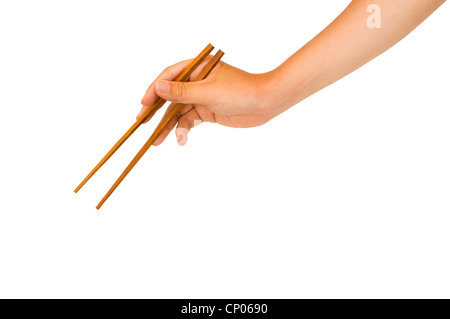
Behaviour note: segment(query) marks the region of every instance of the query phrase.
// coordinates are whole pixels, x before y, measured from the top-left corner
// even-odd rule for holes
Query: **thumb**
[[[207,88],[203,83],[195,82],[177,82],[161,80],[156,83],[156,93],[162,98],[172,102],[187,104],[207,104],[208,98],[208,92]]]

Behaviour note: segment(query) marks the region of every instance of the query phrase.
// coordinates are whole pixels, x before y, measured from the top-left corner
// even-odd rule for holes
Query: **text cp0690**
[[[267,313],[268,309],[267,304],[227,304],[225,309],[227,313],[232,314],[240,313],[241,314],[250,314]]]

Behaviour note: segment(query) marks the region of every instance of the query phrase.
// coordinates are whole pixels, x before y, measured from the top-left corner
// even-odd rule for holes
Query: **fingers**
[[[147,106],[151,105],[156,99],[157,95],[155,91],[155,87],[156,83],[160,80],[171,80],[175,79],[192,60],[185,60],[166,68],[152,83],[147,90],[144,96],[141,101],[142,105]]]
[[[193,59],[182,61],[167,68],[154,80],[147,90],[144,96],[141,101],[141,103],[143,106],[136,118],[137,120],[159,96],[156,92],[156,86],[159,80],[172,80],[176,78],[185,68]],[[209,61],[213,56],[208,56],[191,75],[190,78],[195,79],[199,74],[203,68]],[[146,123],[150,120],[152,116],[149,116],[144,123]],[[170,100],[165,98],[163,99]]]
[[[155,90],[155,86],[158,80],[171,80],[175,79],[192,60],[185,60],[171,66],[165,69],[152,83],[148,88],[144,96],[141,101],[141,103],[143,106],[136,118],[137,119],[145,112],[158,97]],[[150,115],[144,123],[146,123],[150,120],[151,116]]]
[[[153,146],[157,146],[161,144],[166,138],[170,132],[175,126],[178,120],[179,116],[179,114],[176,115],[166,126],[158,137],[153,144]],[[167,109],[161,121],[165,119],[174,107],[175,107],[176,103],[171,103]],[[183,105],[182,108],[184,107],[188,108],[186,107],[192,108],[192,106],[190,105]]]
[[[136,120],[138,120],[142,114],[146,111],[149,106],[147,107],[148,106],[143,106],[141,110],[138,115],[137,114]],[[150,120],[153,116],[155,113],[155,111],[153,112],[147,116],[147,117],[143,123],[144,124],[150,121]]]
[[[178,124],[176,130],[175,130],[177,141],[180,146],[184,146],[187,142],[187,136],[191,128],[196,126],[202,123],[202,119],[194,107],[193,109],[192,109],[186,113],[180,116],[178,120]]]
[[[153,146],[159,146],[166,139],[168,135],[173,129],[177,123],[180,116],[188,112],[194,108],[194,106],[192,105],[182,105],[178,114],[172,119],[169,122],[165,127],[153,144]],[[175,107],[176,103],[171,103],[167,109],[161,121],[166,118],[171,111]]]
[[[189,104],[183,104],[181,107],[179,114],[183,114],[187,112],[193,108],[193,105]],[[169,107],[167,109],[164,115],[164,117],[172,110],[176,103],[171,103]],[[144,113],[147,108],[148,107],[143,107],[137,116],[137,119]],[[143,123],[145,124],[145,123],[149,122],[152,117],[153,117],[154,113],[151,113]],[[176,120],[175,123],[171,128],[172,129],[176,123]],[[160,141],[162,142],[165,138],[164,136],[164,139]],[[159,142],[158,146],[160,144]],[[173,119],[172,122],[174,121]]]
[[[164,99],[179,103],[188,104],[198,104],[202,105],[209,104],[211,95],[211,91],[209,86],[206,81],[190,82],[177,82],[162,80],[158,80],[156,84],[156,93]]]

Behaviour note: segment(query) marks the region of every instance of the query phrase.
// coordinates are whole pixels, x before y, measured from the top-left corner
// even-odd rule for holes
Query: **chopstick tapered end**
[[[76,193],[78,193],[81,188],[87,183],[92,176],[92,174],[93,176],[92,171],[79,185],[74,191]]]
[[[96,207],[97,210],[101,210],[100,209],[109,197],[110,194],[107,194],[99,203]]]
[[[106,200],[102,199],[102,200],[96,207],[97,210],[100,210],[101,206],[102,207]]]

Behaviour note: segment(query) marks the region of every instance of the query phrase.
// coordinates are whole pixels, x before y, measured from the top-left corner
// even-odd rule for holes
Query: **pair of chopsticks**
[[[177,116],[183,104],[178,103],[173,108],[160,122],[151,136],[110,189],[97,206],[99,210],[102,206],[142,157],[160,135],[166,126]],[[138,128],[147,119],[152,116],[165,104],[166,100],[158,98],[136,121],[94,168],[86,177],[75,190],[76,194],[90,179],[109,159]],[[209,55],[213,51],[214,47],[209,43],[208,46],[172,81],[182,82],[188,80],[191,74]],[[220,49],[211,59],[202,70],[195,80],[198,81],[205,79],[216,66],[224,54]]]

